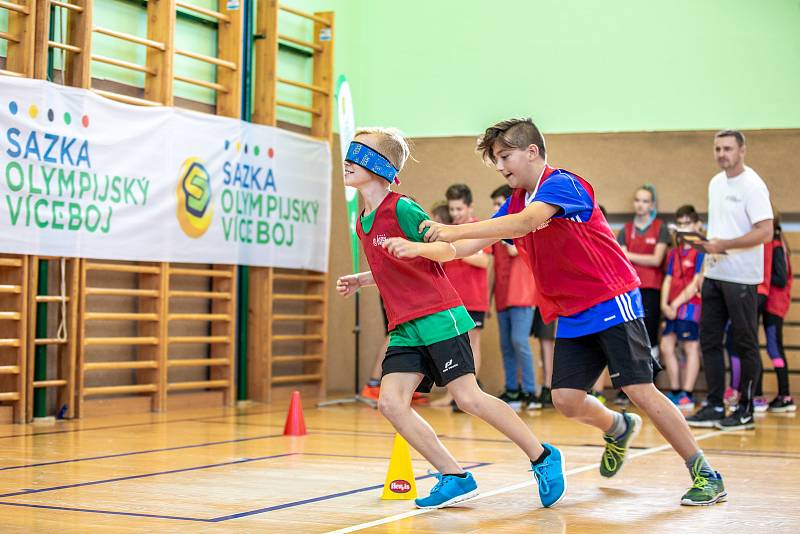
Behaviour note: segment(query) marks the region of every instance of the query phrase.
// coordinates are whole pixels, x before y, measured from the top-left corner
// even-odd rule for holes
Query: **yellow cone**
[[[409,444],[398,434],[396,434],[393,446],[389,467],[384,486],[383,494],[381,498],[387,500],[408,500],[417,498],[417,491],[411,461]]]

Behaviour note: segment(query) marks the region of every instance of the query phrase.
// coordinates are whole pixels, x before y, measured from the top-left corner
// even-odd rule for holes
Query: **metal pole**
[[[44,381],[47,377],[47,345],[38,345],[35,350],[34,375],[34,381]],[[46,388],[34,388],[34,418],[41,418],[47,416],[47,393]],[[38,263],[38,274],[37,295],[43,296],[48,294],[49,265],[47,260],[41,259]],[[40,339],[47,337],[47,303],[38,303],[36,313],[36,336]]]
[[[249,266],[242,265],[237,268],[237,311],[236,315],[237,349],[236,367],[237,371],[237,400],[246,400],[248,396],[247,386],[248,378],[248,370],[247,366],[248,354],[249,278]],[[243,54],[241,114],[242,120],[250,122],[252,112],[252,69],[253,33],[253,0],[245,0],[243,4],[244,11],[243,16]]]
[[[360,292],[356,292],[355,297],[355,323],[353,332],[355,337],[355,376],[354,381],[355,395],[358,396],[360,392],[359,387],[360,382],[359,378],[360,364]]]

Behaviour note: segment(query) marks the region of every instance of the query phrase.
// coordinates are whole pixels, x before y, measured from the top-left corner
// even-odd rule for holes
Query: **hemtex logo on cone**
[[[409,482],[405,480],[395,480],[390,483],[390,491],[397,493],[406,493],[411,490],[411,486]]]
[[[451,359],[446,362],[444,367],[443,372],[446,372],[457,367],[458,367],[459,364],[457,362],[454,366],[453,363],[453,359]]]

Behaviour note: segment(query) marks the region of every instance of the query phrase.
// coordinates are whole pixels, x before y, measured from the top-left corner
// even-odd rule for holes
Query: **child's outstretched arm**
[[[424,239],[429,242],[439,241],[452,242],[467,239],[491,239],[495,240],[521,237],[536,230],[539,226],[557,214],[559,207],[547,203],[534,201],[521,212],[478,222],[455,225],[446,225],[429,220],[423,221],[418,229],[422,232],[427,228]]]
[[[456,249],[454,245],[450,243],[440,242],[433,243],[415,242],[399,237],[393,237],[385,240],[382,245],[389,253],[398,258],[405,259],[412,259],[418,257],[423,257],[436,262],[444,262],[452,260],[456,257]]]
[[[498,240],[495,239],[471,239],[458,241],[454,243],[448,243],[441,241],[433,243],[412,242],[402,238],[397,237],[387,239],[383,245],[394,257],[409,259],[421,256],[433,261],[442,262],[473,256]]]
[[[471,239],[461,240],[451,243],[455,246],[456,254],[455,258],[459,259],[472,257],[484,249],[491,246],[499,240],[497,239],[489,238],[487,239]],[[487,257],[487,264],[491,261]],[[486,265],[485,269],[490,266]]]
[[[478,251],[477,253],[463,258],[463,261],[469,265],[483,269],[488,269],[491,265],[491,255],[485,254],[481,251]]]
[[[355,293],[360,287],[375,285],[375,282],[373,277],[371,271],[364,272],[341,276],[337,280],[336,289],[339,294],[344,297],[348,297]]]

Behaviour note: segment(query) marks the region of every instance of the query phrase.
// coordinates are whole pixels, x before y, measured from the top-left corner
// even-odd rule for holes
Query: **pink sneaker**
[[[695,405],[694,401],[690,395],[685,392],[681,392],[677,399],[677,404],[680,410],[685,411],[690,411],[694,409]]]
[[[725,392],[723,398],[724,403],[729,407],[733,409],[738,406],[739,394],[738,390],[734,390],[732,387],[728,387]]]

